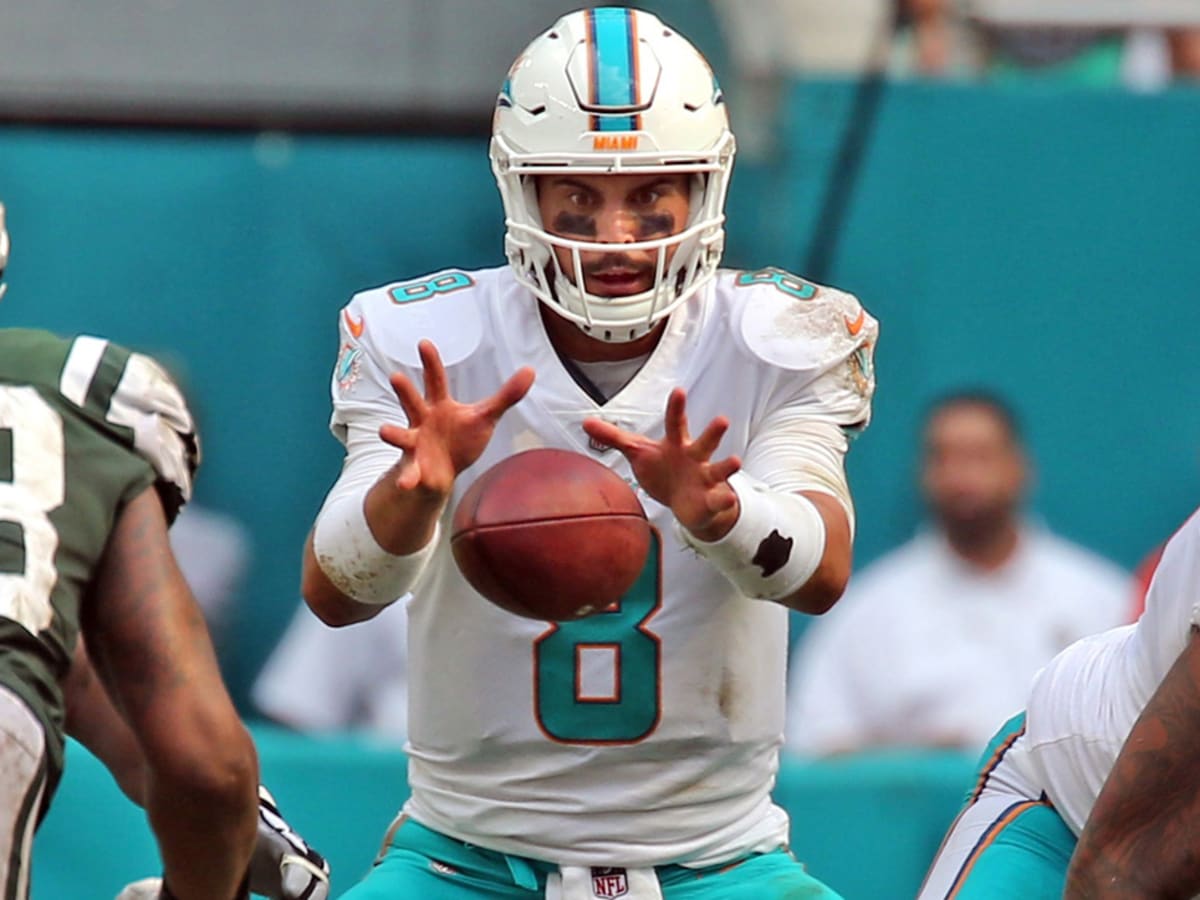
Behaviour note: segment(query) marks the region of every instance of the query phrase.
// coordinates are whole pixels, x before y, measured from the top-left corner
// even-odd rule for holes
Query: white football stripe
[[[100,360],[109,342],[103,339],[84,335],[75,339],[61,373],[59,388],[60,393],[79,407],[84,405],[88,391],[97,371]]]

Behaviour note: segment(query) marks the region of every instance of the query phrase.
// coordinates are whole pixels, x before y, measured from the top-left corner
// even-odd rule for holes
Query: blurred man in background
[[[1035,671],[1073,640],[1129,620],[1132,582],[1118,567],[1030,522],[1022,511],[1031,473],[1014,415],[997,396],[971,391],[946,397],[932,407],[925,422],[921,461],[921,486],[934,526],[856,574],[840,607],[811,625],[795,648],[789,689],[788,748],[801,753],[819,755],[889,746],[982,749],[1000,720],[1019,709]]]
[[[253,685],[251,697],[257,712],[278,725],[304,733],[360,732],[402,747],[407,735],[408,692],[407,657],[407,604],[402,600],[386,608],[370,622],[333,629],[321,621],[302,603]]]

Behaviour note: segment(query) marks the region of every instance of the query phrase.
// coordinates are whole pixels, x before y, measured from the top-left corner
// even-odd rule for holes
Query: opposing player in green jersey
[[[146,896],[184,900],[220,900],[247,896],[252,859],[272,852],[262,837],[267,816],[260,805],[256,751],[224,687],[203,618],[172,555],[166,529],[188,498],[199,454],[191,416],[178,389],[154,360],[97,337],[62,338],[36,329],[0,329],[0,774],[0,898],[22,900],[29,896],[31,842],[62,774],[66,731],[73,734],[111,766],[126,792],[145,807],[161,851],[164,878]],[[9,244],[0,205],[0,277],[6,264]],[[277,816],[266,829],[280,838],[291,831]]]

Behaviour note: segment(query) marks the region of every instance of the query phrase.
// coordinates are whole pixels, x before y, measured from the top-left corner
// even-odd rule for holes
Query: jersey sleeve
[[[857,434],[870,422],[872,399],[875,391],[874,354],[880,327],[855,296],[831,287],[816,285],[776,269],[738,275],[733,288],[741,294],[739,335],[753,358],[777,372],[772,404],[777,407],[787,406]]]
[[[1200,510],[1196,510],[1166,543],[1148,591],[1146,600],[1147,614],[1152,608],[1156,619],[1161,614],[1166,620],[1185,621],[1190,628],[1200,628],[1200,594],[1194,587],[1200,580]]]
[[[379,439],[379,428],[385,424],[407,425],[407,417],[389,381],[393,373],[405,374],[415,385],[423,385],[424,377],[417,346],[424,337],[434,342],[447,369],[475,352],[482,334],[482,321],[475,302],[476,281],[467,273],[457,270],[445,270],[427,276],[359,292],[339,314],[339,348],[331,383],[333,410],[329,427],[348,451],[342,474],[330,496],[373,483],[396,459],[400,451]]]
[[[382,324],[368,319],[366,295],[358,294],[339,313],[339,339],[338,352],[331,380],[331,389],[333,408],[330,425],[335,436],[345,445],[349,444],[351,430],[377,432],[379,426],[387,423],[406,424],[406,417],[390,384],[391,364],[380,347],[377,338]]]
[[[875,387],[873,357],[879,327],[855,296],[832,288],[815,285],[774,269],[739,275],[734,288],[744,292],[739,334],[763,371],[768,387],[744,461],[746,470],[779,491],[815,490],[835,496],[847,511],[853,530],[854,514],[843,462],[852,439],[869,424]]]

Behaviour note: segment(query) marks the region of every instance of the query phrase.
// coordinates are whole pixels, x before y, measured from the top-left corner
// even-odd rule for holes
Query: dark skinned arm
[[[68,733],[96,756],[109,770],[125,795],[140,807],[145,801],[145,763],[137,738],[113,705],[90,660],[84,640],[80,638],[68,676],[62,681],[67,708],[66,725]]]
[[[152,486],[126,505],[113,529],[101,566],[83,610],[83,630],[92,662],[117,710],[128,725],[145,760],[144,805],[162,855],[165,880],[178,900],[225,900],[238,894],[255,842],[258,813],[256,752],[223,684],[205,622],[170,551],[165,513]]]
[[[1200,767],[1197,763],[1197,750],[1200,746],[1200,639],[1193,627],[1188,644],[1157,689],[1133,727],[1095,803],[1071,861],[1064,897],[1068,900],[1159,900],[1192,898],[1200,893]]]

